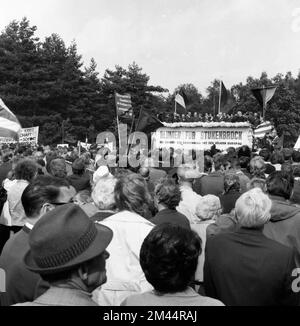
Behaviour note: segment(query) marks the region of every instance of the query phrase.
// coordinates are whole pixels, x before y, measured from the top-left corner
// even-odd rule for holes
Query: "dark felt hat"
[[[52,274],[72,269],[77,266],[98,256],[105,250],[111,241],[113,234],[111,229],[103,225],[93,223],[79,206],[72,204],[68,204],[58,207],[45,214],[36,224],[30,233],[29,238],[30,249],[24,257],[25,264],[29,270],[41,274]]]

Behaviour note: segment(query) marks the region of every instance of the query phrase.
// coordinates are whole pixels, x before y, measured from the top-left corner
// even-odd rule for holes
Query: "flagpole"
[[[116,93],[117,95],[116,91],[114,92],[115,98],[115,104],[116,108],[117,122],[118,135],[119,143],[119,149],[121,144],[121,139],[119,125],[119,118],[118,111],[117,100]]]
[[[141,106],[138,120],[135,127],[135,132],[137,128],[137,127],[139,124],[141,117],[141,113],[143,109],[143,106]],[[132,143],[132,144],[129,144],[128,149],[127,155],[128,155],[130,150],[132,146],[130,145],[132,145],[135,139],[133,136]],[[132,126],[133,128],[133,123]]]
[[[176,97],[176,93],[175,96],[175,100],[174,98],[175,102],[175,114],[177,114],[177,106]]]
[[[218,114],[220,114],[221,106],[221,101],[222,91],[222,87],[221,82],[222,82],[220,79],[220,85],[219,89],[220,87],[219,94],[219,101]]]
[[[265,116],[267,105],[266,100],[266,96],[264,96],[263,101],[263,121],[265,121]],[[263,89],[264,91],[265,87],[263,84]]]

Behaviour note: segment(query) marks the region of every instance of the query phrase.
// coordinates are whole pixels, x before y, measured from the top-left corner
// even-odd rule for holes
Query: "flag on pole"
[[[221,82],[221,103],[224,107],[227,104],[228,100],[228,92],[223,82]]]
[[[274,128],[273,124],[271,122],[267,121],[268,122],[264,122],[258,126],[257,127],[254,131],[254,137],[257,138],[261,139],[264,138],[265,135],[273,130]]]
[[[4,103],[2,99],[0,97],[0,137],[9,137],[18,140],[19,136],[19,132],[21,131],[21,126],[17,118],[8,108]]]
[[[253,89],[251,90],[254,96],[257,100],[263,109],[264,108],[265,108],[267,104],[273,97],[277,88],[277,86],[272,86],[270,87],[266,87]]]
[[[176,92],[175,99],[175,113],[181,114],[185,114],[186,112],[187,107],[188,103],[188,99],[183,89],[181,89],[177,94]],[[178,103],[179,105],[179,106],[177,105]]]
[[[178,93],[175,98],[176,103],[183,107],[185,110],[186,108],[185,102],[183,97]]]
[[[162,122],[158,119],[149,113],[144,109],[142,108],[140,111],[140,115],[137,123],[135,131],[142,132],[146,133],[146,134],[150,133],[163,126]]]
[[[133,115],[133,111],[131,99],[131,95],[129,94],[121,95],[117,93],[115,93],[115,98],[117,113],[119,119],[132,119]]]
[[[220,85],[220,90],[219,109],[219,113],[227,113],[229,109],[229,107],[226,107],[226,105],[228,102],[228,92],[223,82],[221,80]]]

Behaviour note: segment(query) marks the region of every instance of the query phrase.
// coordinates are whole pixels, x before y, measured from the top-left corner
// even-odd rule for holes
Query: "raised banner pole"
[[[117,121],[118,136],[119,142],[119,146],[120,148],[121,140],[120,132],[119,123],[119,119],[118,110],[117,99],[117,95],[116,91],[114,92],[115,98],[116,111]]]
[[[222,87],[221,82],[222,82],[220,79],[220,84],[219,89],[220,87],[219,92],[219,103],[218,110],[218,114],[220,114],[221,108],[221,101],[222,91]]]

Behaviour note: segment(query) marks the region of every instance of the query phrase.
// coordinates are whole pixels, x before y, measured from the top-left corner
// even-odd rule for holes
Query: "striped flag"
[[[19,132],[21,131],[21,126],[17,118],[8,108],[4,103],[2,99],[0,97],[0,137],[9,137],[18,140],[19,136]]]
[[[129,94],[121,95],[117,93],[115,93],[115,99],[117,112],[118,118],[132,118],[133,116],[133,111],[131,99],[131,95]]]
[[[277,88],[277,86],[269,86],[271,87],[266,87],[254,89],[251,90],[253,94],[261,106],[262,107],[264,108],[267,104],[273,97]]]
[[[254,131],[254,137],[257,138],[262,139],[267,133],[271,132],[274,128],[274,127],[271,122],[267,121],[259,125]]]
[[[176,103],[177,103],[183,107],[184,108],[186,108],[185,102],[183,97],[179,94],[177,94],[175,98]]]

